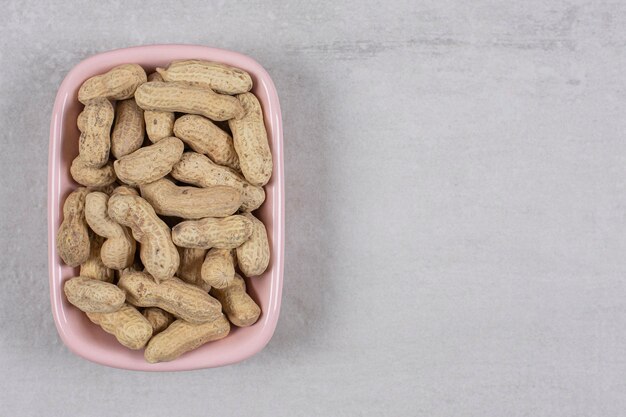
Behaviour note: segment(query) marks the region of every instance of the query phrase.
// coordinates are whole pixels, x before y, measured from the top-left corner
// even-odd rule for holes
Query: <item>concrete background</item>
[[[0,262],[2,269],[0,304],[0,414],[27,416],[174,416],[356,416],[616,416],[626,408],[626,105],[626,5],[620,2],[572,1],[467,1],[325,2],[94,1],[75,4],[63,1],[33,2],[4,0],[0,30],[0,164],[5,172],[0,178]],[[46,177],[49,118],[57,86],[70,68],[89,55],[114,48],[151,43],[194,43],[233,49],[253,56],[269,70],[279,91],[284,117],[287,207],[287,238],[283,310],[274,338],[263,352],[240,365],[186,373],[160,374],[128,372],[97,366],[72,355],[61,343],[53,324],[48,299],[46,223]]]

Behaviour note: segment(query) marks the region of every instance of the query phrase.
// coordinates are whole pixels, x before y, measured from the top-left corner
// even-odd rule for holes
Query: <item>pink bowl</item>
[[[118,368],[147,371],[179,371],[222,366],[242,361],[263,349],[274,333],[280,310],[283,275],[284,231],[284,188],[281,114],[277,92],[269,75],[261,65],[249,57],[232,51],[193,45],[153,45],[114,50],[93,56],[81,62],[70,71],[59,88],[53,109],[50,132],[48,200],[48,250],[50,274],[50,290],[52,310],[56,326],[61,338],[71,351],[84,358],[97,363]],[[150,364],[143,359],[143,351],[132,351],[120,345],[116,339],[88,320],[85,315],[66,301],[62,289],[63,281],[78,274],[78,268],[71,268],[63,264],[57,253],[56,242],[57,231],[62,220],[62,205],[67,195],[78,186],[72,179],[69,172],[70,163],[78,153],[79,132],[76,126],[76,119],[83,106],[77,100],[78,89],[87,78],[107,71],[114,66],[126,63],[139,63],[150,73],[158,66],[164,66],[175,59],[201,59],[222,62],[248,71],[254,82],[253,91],[260,101],[264,111],[266,125],[274,160],[273,175],[266,187],[266,202],[255,213],[266,225],[271,248],[271,263],[263,275],[246,280],[249,292],[262,309],[262,315],[256,324],[247,328],[232,327],[231,333],[224,339],[209,343],[170,362]]]

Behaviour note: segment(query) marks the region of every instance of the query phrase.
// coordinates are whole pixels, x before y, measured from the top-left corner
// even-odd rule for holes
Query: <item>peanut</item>
[[[168,328],[151,339],[144,353],[145,358],[149,363],[154,363],[174,360],[184,353],[191,351],[208,342],[218,340],[227,336],[230,330],[230,326],[227,319],[222,314],[213,321],[201,324],[193,324],[179,319],[172,323]]]
[[[221,249],[213,248],[207,253],[201,268],[201,279],[210,286],[221,289],[226,287],[233,281],[235,274],[235,262],[232,250],[228,249]]]
[[[108,195],[110,195],[117,186],[117,184],[113,183],[104,186],[92,187],[88,187],[89,191],[91,192],[95,191],[102,192]]]
[[[99,168],[105,165],[108,161],[111,144],[110,131],[114,116],[114,112],[112,104],[105,98],[98,98],[88,102],[79,117],[80,122],[79,127],[81,134],[79,140],[79,154],[83,163],[90,168]]]
[[[99,192],[92,192],[86,196],[85,211],[86,220],[92,230],[98,235],[107,239],[100,250],[100,254],[103,264],[110,268],[120,270],[128,267],[133,264],[136,247],[135,241],[127,228],[119,224],[110,218],[107,212],[108,208],[109,195]]]
[[[220,166],[211,161],[208,157],[194,152],[185,152],[179,161],[172,168],[171,175],[176,179],[183,182],[202,187],[208,187],[220,185],[226,185],[237,189],[241,193],[242,199],[242,203],[240,210],[247,212],[255,210],[265,201],[265,192],[262,187],[254,186],[247,182],[241,175],[226,167]]]
[[[96,324],[101,326],[103,330],[115,336],[118,341],[124,346],[130,349],[135,350],[143,348],[151,337],[153,333],[152,327],[149,321],[134,307],[128,304],[124,304],[119,310],[111,313],[87,313],[88,318]]]
[[[246,327],[255,323],[258,319],[261,312],[260,308],[252,298],[247,294],[246,289],[245,281],[240,275],[236,274],[232,283],[223,289],[212,288],[211,294],[219,300],[222,305],[224,312],[232,324],[239,327]]]
[[[68,266],[75,267],[87,261],[90,255],[90,243],[88,229],[85,217],[85,198],[88,192],[86,188],[81,187],[70,193],[65,202],[63,208],[63,220],[58,231],[56,243],[59,255]]]
[[[87,129],[86,128],[87,123],[86,120],[86,114],[83,109],[83,111],[77,116],[77,126],[80,132],[82,132]]]
[[[184,221],[176,225],[172,230],[172,239],[175,245],[182,247],[207,249],[211,248],[228,249],[232,249],[238,247],[249,238],[252,233],[253,226],[251,221],[242,215],[235,215],[223,218],[206,218],[199,220],[194,220]]]
[[[234,214],[241,204],[241,195],[235,188],[224,186],[218,186],[206,188],[187,187],[179,187],[168,179],[162,178],[154,182],[140,186],[141,194],[153,207],[157,214],[180,217],[184,219],[197,219],[205,217],[225,217]]]
[[[142,109],[138,107],[134,99],[132,98],[117,102],[115,114],[116,114],[114,127],[110,137],[111,145],[111,152],[116,159],[118,159],[135,151],[142,146],[144,139],[144,113]]]
[[[136,64],[126,64],[115,67],[106,73],[89,78],[81,86],[78,93],[78,100],[85,105],[89,101],[96,98],[105,98],[119,100],[127,99],[133,96],[138,86],[147,81],[146,74],[142,67]]]
[[[136,188],[126,185],[119,185],[113,189],[111,195],[113,194],[130,195],[139,196],[139,193]]]
[[[175,116],[173,112],[153,111],[148,110],[144,112],[146,132],[149,139],[153,144],[164,138],[174,135],[173,130]],[[148,81],[163,81],[162,77],[157,72],[148,75]]]
[[[249,91],[252,87],[252,80],[249,74],[243,70],[223,64],[214,62],[198,60],[179,60],[171,63],[167,69],[157,68],[157,71],[165,81],[182,81],[194,84],[208,87],[220,93],[227,94],[237,94]]]
[[[210,292],[211,286],[203,281],[201,275],[201,270],[207,250],[203,249],[185,248],[178,248],[180,257],[180,265],[177,274],[179,278],[189,284],[195,285],[207,292]]]
[[[267,184],[272,174],[273,163],[268,141],[267,132],[264,123],[262,110],[258,99],[251,93],[245,93],[237,96],[242,105],[245,110],[245,115],[239,119],[233,119],[229,120],[229,125],[233,134],[234,146],[238,156],[241,170],[247,181],[254,185],[261,186]]]
[[[218,164],[227,166],[235,170],[239,170],[239,160],[235,150],[232,137],[209,120],[201,116],[195,115],[185,115],[176,120],[174,127],[174,134],[180,139],[188,145],[196,152],[207,155],[213,161]]]
[[[143,312],[144,317],[149,321],[152,327],[154,336],[164,330],[175,320],[174,316],[167,312],[159,308],[155,307],[148,307]]]
[[[147,81],[149,82],[153,81],[157,81],[161,82],[164,81],[162,77],[159,73],[155,71],[147,76]]]
[[[86,277],[79,276],[66,281],[64,285],[64,292],[69,302],[84,312],[93,313],[110,313],[119,310],[125,302],[125,293],[113,284]]]
[[[247,213],[243,215],[253,222],[253,231],[249,239],[236,249],[238,265],[241,272],[248,277],[260,275],[265,271],[269,264],[270,256],[270,251],[267,232],[264,224],[250,213]]]
[[[174,137],[170,137],[161,140],[155,144],[139,149],[132,153],[122,157],[114,162],[114,166],[115,172],[119,179],[125,183],[131,185],[140,185],[149,183],[157,180],[168,174],[171,170],[174,164],[179,161],[183,153],[184,145],[180,140]]]
[[[233,97],[216,93],[210,89],[191,85],[184,82],[169,82],[171,83],[153,81],[140,85],[135,94],[136,103],[145,110],[177,112],[202,115],[213,120],[226,120],[244,115],[244,110],[241,103]]]
[[[150,204],[140,197],[132,195],[114,194],[109,198],[108,207],[108,215],[117,222],[132,229],[133,236],[140,244],[140,258],[147,271],[158,281],[172,278],[179,266],[179,256],[176,248],[172,242],[170,229],[156,214]]]
[[[130,304],[140,307],[158,307],[170,313],[191,323],[205,323],[213,320],[221,315],[221,304],[206,292],[196,286],[188,284],[177,278],[169,279],[157,284],[148,273],[128,271],[123,273],[118,283],[119,287],[123,289]]]
[[[80,155],[73,160],[71,165],[70,172],[73,179],[78,183],[84,186],[91,187],[103,187],[111,184],[116,181],[116,176],[114,170],[113,165],[110,161],[100,168],[93,168],[84,164]]]
[[[114,278],[113,270],[107,267],[103,262],[101,256],[101,249],[104,239],[96,234],[90,234],[90,254],[88,259],[84,263],[80,265],[80,276],[87,277],[106,282],[112,282]],[[87,216],[87,201],[85,204],[85,215]]]

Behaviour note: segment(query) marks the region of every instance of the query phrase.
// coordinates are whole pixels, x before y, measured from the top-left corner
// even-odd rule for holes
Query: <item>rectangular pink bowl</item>
[[[283,275],[284,231],[284,188],[281,114],[277,92],[269,75],[261,65],[249,57],[235,52],[202,46],[184,45],[151,45],[115,50],[95,55],[79,63],[67,75],[58,90],[52,114],[49,151],[48,216],[48,240],[51,304],[56,327],[63,342],[76,354],[96,363],[123,369],[148,371],[179,371],[222,366],[244,360],[263,349],[274,333],[280,310]],[[257,323],[247,328],[232,327],[231,333],[224,339],[209,343],[170,362],[150,364],[143,359],[143,350],[133,352],[119,344],[116,339],[88,320],[85,315],[66,301],[62,289],[64,280],[78,275],[78,268],[71,268],[63,264],[57,253],[55,241],[62,216],[63,202],[68,194],[78,186],[71,178],[68,168],[78,152],[79,131],[76,126],[76,119],[83,107],[77,100],[78,89],[87,78],[107,71],[115,66],[126,63],[139,63],[149,75],[158,66],[164,66],[176,59],[200,59],[220,62],[244,69],[250,73],[254,83],[253,92],[259,99],[263,108],[274,164],[272,178],[266,186],[266,201],[254,214],[266,224],[271,250],[271,261],[266,273],[246,280],[249,293],[261,307],[262,315]]]

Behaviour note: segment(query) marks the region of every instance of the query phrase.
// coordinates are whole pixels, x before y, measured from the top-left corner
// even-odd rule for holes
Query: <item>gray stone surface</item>
[[[78,4],[57,0],[44,2],[4,1],[0,29],[0,167],[0,262],[3,280],[0,302],[0,414],[26,416],[176,416],[356,416],[616,416],[626,408],[626,117],[626,7],[622,2],[568,1],[493,2],[489,1],[307,2],[237,2],[95,1]],[[48,295],[46,224],[46,176],[49,117],[57,86],[70,68],[88,55],[114,48],[151,43],[194,43],[233,49],[253,56],[269,70],[279,91],[284,117],[287,207],[287,238],[283,310],[275,336],[264,351],[244,363],[219,369],[167,374],[136,373],[101,367],[74,356],[60,342],[51,317]]]

